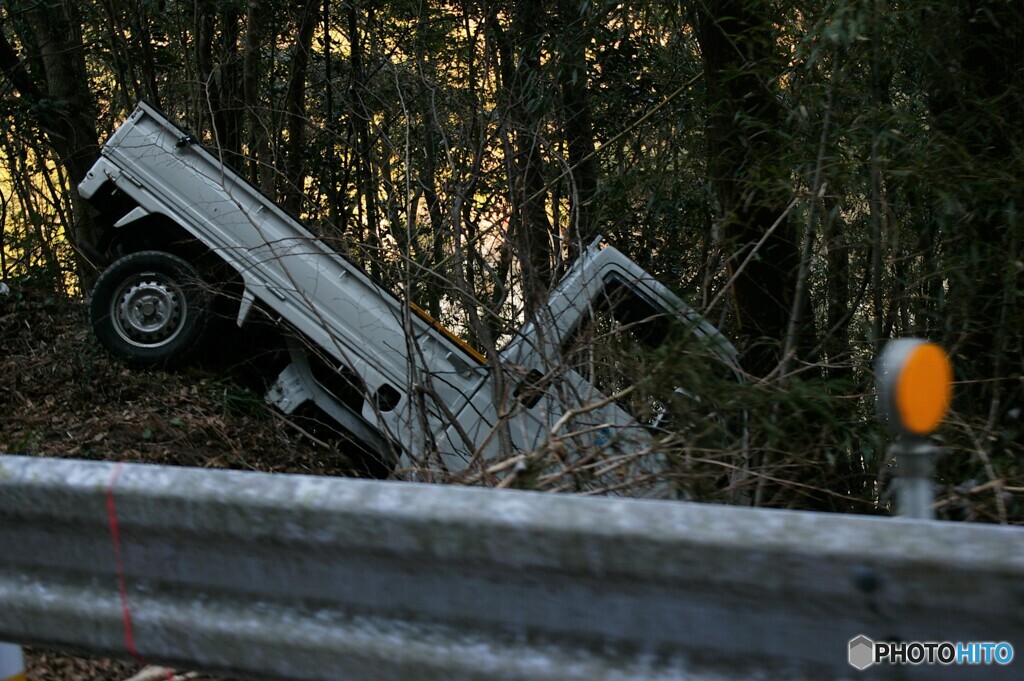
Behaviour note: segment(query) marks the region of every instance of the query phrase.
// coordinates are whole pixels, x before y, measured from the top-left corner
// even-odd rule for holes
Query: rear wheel
[[[90,308],[90,322],[97,339],[112,355],[134,366],[158,366],[180,363],[192,357],[199,348],[208,326],[210,293],[195,268],[185,260],[163,251],[142,251],[125,256],[116,261],[101,274],[93,290]]]

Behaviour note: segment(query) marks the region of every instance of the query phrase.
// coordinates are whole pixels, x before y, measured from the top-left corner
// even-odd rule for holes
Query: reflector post
[[[935,459],[943,452],[927,440],[927,436],[937,428],[949,410],[952,394],[952,368],[947,355],[941,347],[921,339],[899,339],[888,342],[876,364],[877,404],[879,415],[887,420],[891,431],[897,436],[889,451],[896,464],[894,485],[897,495],[896,513],[905,517],[926,520],[935,518],[933,476]]]

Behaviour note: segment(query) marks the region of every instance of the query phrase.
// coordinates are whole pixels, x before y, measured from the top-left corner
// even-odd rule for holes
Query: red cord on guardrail
[[[108,514],[108,522],[114,554],[116,574],[121,603],[125,646],[126,651],[140,664],[144,666],[149,664],[137,651],[127,590],[125,573],[120,540],[120,529],[117,515],[114,489],[123,469],[123,462],[117,462],[106,490],[106,503]],[[174,675],[172,670],[167,670],[167,681],[172,681]]]

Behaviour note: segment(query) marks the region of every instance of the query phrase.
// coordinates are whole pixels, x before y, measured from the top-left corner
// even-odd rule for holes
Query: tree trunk
[[[590,97],[589,72],[585,50],[590,45],[591,31],[587,24],[591,11],[589,2],[577,0],[560,0],[559,6],[563,28],[560,38],[563,42],[562,64],[559,71],[564,111],[564,132],[567,142],[569,163],[571,169],[570,182],[575,218],[570,225],[568,240],[573,245],[585,245],[595,236],[597,231],[594,222],[594,202],[597,194],[598,164],[594,156],[595,140]]]
[[[518,253],[527,310],[532,313],[543,301],[552,276],[551,225],[547,211],[547,194],[544,181],[541,124],[544,96],[542,87],[541,54],[546,27],[544,5],[538,0],[519,0],[512,24],[507,32],[503,30],[496,15],[490,17],[489,22],[500,56],[501,85],[499,94],[503,115],[511,211],[509,232],[511,241]]]
[[[365,252],[369,255],[369,270],[372,275],[379,276],[381,272],[381,246],[378,231],[379,227],[378,184],[373,161],[373,142],[370,129],[371,113],[366,103],[369,96],[368,78],[364,63],[365,36],[359,25],[359,10],[365,12],[368,20],[373,11],[362,7],[353,2],[349,8],[347,20],[350,46],[350,70],[351,74],[350,95],[352,136],[355,140],[355,155],[354,159],[356,192],[355,217],[360,233],[365,235],[361,240],[366,246]]]
[[[271,123],[267,118],[262,101],[261,81],[267,72],[262,54],[265,43],[272,34],[267,25],[269,20],[264,4],[258,0],[249,0],[247,7],[246,28],[243,46],[242,96],[247,132],[247,148],[250,181],[261,189],[267,196],[275,197],[275,164],[271,152],[269,131]]]
[[[287,184],[283,192],[285,206],[295,214],[300,214],[305,187],[305,128],[307,124],[306,111],[306,87],[307,73],[312,50],[312,38],[319,16],[320,3],[315,0],[304,0],[297,8],[297,32],[288,83],[285,103],[288,139],[287,139],[285,159],[285,180]]]
[[[708,173],[719,208],[717,235],[731,254],[729,261],[745,368],[755,375],[766,376],[779,364],[781,344],[786,335],[796,284],[799,255],[787,207],[791,197],[787,168],[780,166],[780,149],[785,147],[780,130],[783,121],[776,93],[770,84],[776,65],[772,26],[767,15],[772,6],[751,0],[709,0],[698,9],[697,34],[704,62],[708,112],[707,117]]]
[[[162,107],[160,94],[157,82],[157,69],[152,32],[153,19],[150,13],[148,2],[136,0],[129,14],[129,23],[133,37],[141,51],[142,61],[140,68],[142,72],[141,82],[144,96],[158,108]]]
[[[211,113],[219,110],[221,105],[217,88],[213,84],[213,45],[215,29],[215,0],[196,0],[194,7],[192,38],[193,58],[197,75],[194,85],[193,104],[194,108],[192,126],[196,132],[214,128]]]
[[[221,109],[215,112],[214,121],[220,146],[225,155],[225,160],[241,171],[244,165],[240,162],[242,150],[242,127],[243,99],[241,88],[243,63],[238,53],[242,17],[239,8],[233,3],[225,3],[222,9],[218,46],[217,86],[220,93]]]
[[[438,141],[441,125],[437,118],[436,104],[434,100],[435,75],[433,65],[428,54],[429,7],[423,2],[417,21],[416,54],[417,63],[425,88],[423,100],[423,128],[424,166],[419,178],[429,218],[430,247],[426,269],[435,274],[426,280],[426,301],[429,313],[436,318],[440,318],[442,298],[446,282],[441,281],[442,273],[434,271],[436,266],[444,257],[445,228],[443,224],[442,207],[437,188],[438,160]],[[417,219],[414,213],[409,215],[410,221]]]
[[[40,129],[66,169],[71,186],[71,199],[75,217],[75,225],[65,225],[66,236],[80,256],[96,242],[99,235],[88,207],[73,188],[83,179],[98,155],[98,137],[95,125],[95,115],[87,82],[78,3],[66,0],[50,4],[36,3],[22,10],[29,35],[23,36],[22,42],[37,45],[36,72],[30,73],[5,35],[0,30],[0,68],[27,104]],[[83,286],[89,286],[95,275],[94,268],[89,267],[87,258],[80,257],[78,263]]]
[[[1020,370],[1012,333],[1008,301],[1019,296],[1016,264],[1021,258],[1019,220],[1015,217],[1024,201],[1016,155],[1024,142],[1019,123],[1024,117],[1024,10],[1020,3],[997,0],[965,0],[935,7],[927,17],[934,29],[928,63],[930,110],[935,130],[941,135],[934,167],[942,168],[943,181],[962,209],[947,226],[970,247],[955,255],[955,272],[949,283],[950,327],[960,332],[954,343],[958,368],[971,380],[960,393],[963,409],[988,416],[990,424],[1020,398],[1020,384],[1009,375]]]

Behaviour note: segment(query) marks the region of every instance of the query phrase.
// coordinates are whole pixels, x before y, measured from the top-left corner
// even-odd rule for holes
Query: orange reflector
[[[942,348],[932,343],[922,343],[909,352],[897,376],[894,397],[898,416],[905,429],[913,433],[923,435],[931,432],[940,424],[949,409],[952,393],[952,368],[948,357]]]
[[[944,350],[937,345],[920,339],[899,339],[888,342],[880,357],[877,366],[878,394],[878,407],[880,415],[886,418],[894,432],[918,436],[927,435],[939,425],[949,410],[952,394],[952,369],[950,361]]]

